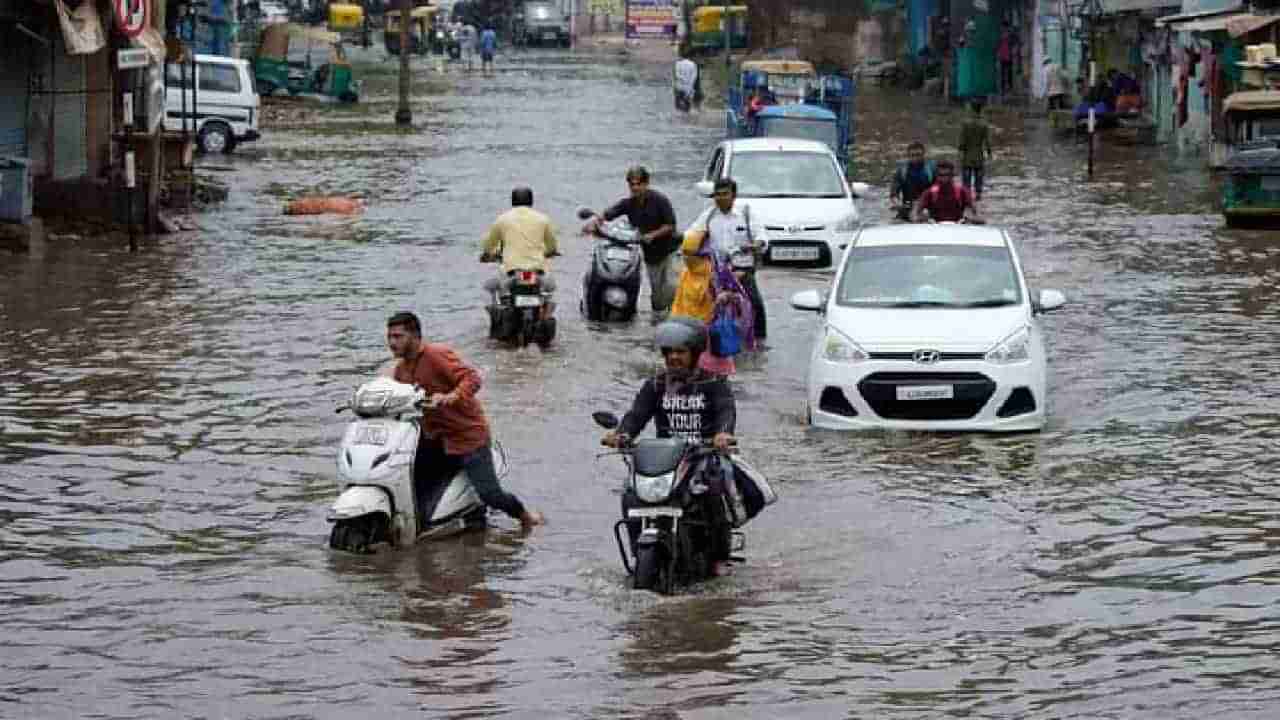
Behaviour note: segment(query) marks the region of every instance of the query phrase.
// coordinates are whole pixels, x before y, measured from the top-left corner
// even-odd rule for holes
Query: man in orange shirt
[[[428,411],[423,414],[421,435],[415,458],[415,496],[419,499],[419,515],[421,519],[426,493],[416,490],[443,477],[449,477],[461,469],[465,470],[480,499],[488,506],[499,509],[519,521],[525,529],[544,523],[542,514],[527,509],[515,496],[503,490],[494,470],[489,426],[482,406],[476,397],[481,385],[480,373],[468,365],[447,345],[423,342],[420,321],[414,313],[400,312],[390,317],[387,324],[387,344],[396,362],[391,376],[398,382],[416,385],[426,391]]]

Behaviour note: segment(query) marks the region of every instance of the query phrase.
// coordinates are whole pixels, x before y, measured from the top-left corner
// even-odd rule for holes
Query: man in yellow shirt
[[[512,209],[499,216],[491,227],[482,244],[481,262],[494,262],[501,260],[502,266],[498,276],[485,281],[484,287],[491,294],[509,295],[512,273],[519,271],[534,271],[541,275],[542,293],[550,295],[557,286],[549,271],[548,258],[558,254],[558,244],[550,217],[533,209],[533,191],[527,187],[516,187],[511,194]]]

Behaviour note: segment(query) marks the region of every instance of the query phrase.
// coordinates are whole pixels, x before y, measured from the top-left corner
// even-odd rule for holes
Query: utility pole
[[[412,0],[400,0],[399,48],[400,71],[399,80],[399,104],[395,114],[395,124],[401,126],[408,126],[412,124],[412,113],[409,102],[411,83],[409,55],[410,55],[410,43],[409,26],[412,21],[411,14],[413,6]]]

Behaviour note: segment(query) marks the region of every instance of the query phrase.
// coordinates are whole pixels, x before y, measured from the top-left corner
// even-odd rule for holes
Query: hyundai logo
[[[927,349],[920,349],[913,352],[913,361],[920,364],[933,364],[937,362],[941,359],[941,352],[937,350]]]
[[[787,232],[792,235],[797,234],[803,231],[803,226],[799,225],[791,225],[787,227]]]

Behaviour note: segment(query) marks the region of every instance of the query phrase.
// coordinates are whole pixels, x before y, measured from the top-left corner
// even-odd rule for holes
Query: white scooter
[[[372,552],[380,543],[402,548],[424,539],[486,526],[486,509],[463,470],[425,490],[428,496],[418,503],[414,481],[414,462],[420,434],[419,413],[425,408],[430,411],[424,389],[381,376],[358,387],[349,402],[337,411],[350,410],[358,416],[346,429],[337,456],[338,472],[343,491],[331,507],[327,519],[334,524],[328,541],[332,549],[362,553]],[[501,478],[507,473],[503,456],[495,450],[495,469]]]

